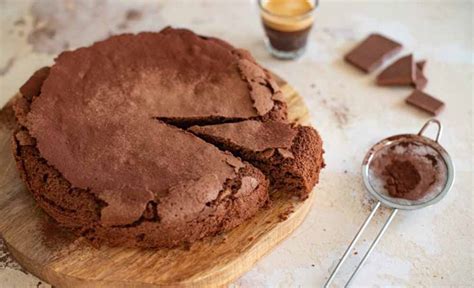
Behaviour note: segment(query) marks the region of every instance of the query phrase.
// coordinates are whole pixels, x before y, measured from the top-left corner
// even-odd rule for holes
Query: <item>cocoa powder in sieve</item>
[[[410,143],[406,142],[400,142],[395,145],[386,148],[379,152],[371,163],[370,168],[376,180],[374,182],[379,190],[383,190],[390,196],[396,198],[401,198],[409,200],[418,200],[423,198],[429,194],[440,192],[446,181],[446,169],[442,161],[433,149],[422,146],[415,142]]]
[[[385,177],[385,187],[388,191],[390,196],[400,198],[413,198],[410,192],[414,191],[417,186],[421,181],[421,177],[419,172],[413,164],[409,160],[401,161],[397,160],[393,160],[391,164],[387,165],[383,174]]]

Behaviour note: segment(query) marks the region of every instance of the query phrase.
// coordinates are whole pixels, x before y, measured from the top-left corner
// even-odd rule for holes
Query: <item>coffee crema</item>
[[[313,20],[312,15],[306,15],[315,8],[310,1],[304,0],[270,0],[264,2],[263,7],[264,9],[261,14],[264,24],[270,28],[284,32],[292,32],[302,30],[312,26]]]
[[[308,35],[311,29],[314,20],[311,12],[314,8],[312,2],[305,0],[271,0],[267,1],[262,1],[262,6],[261,15],[264,28],[269,41],[272,47],[280,51],[297,51],[304,48],[306,44]]]

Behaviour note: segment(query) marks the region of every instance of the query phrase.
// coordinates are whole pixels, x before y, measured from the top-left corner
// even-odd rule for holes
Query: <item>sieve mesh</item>
[[[362,167],[364,183],[371,194],[385,205],[393,208],[406,209],[415,209],[425,207],[439,201],[447,192],[451,186],[454,180],[454,167],[448,154],[437,142],[421,135],[409,134],[403,134],[390,137],[385,139],[373,146],[366,156]],[[403,184],[401,188],[395,177],[391,174],[393,165],[405,166],[398,169],[402,176],[409,178],[413,176],[409,173],[417,173],[419,178],[419,183],[412,187],[408,187],[409,193],[405,194]]]
[[[406,206],[417,205],[430,201],[439,195],[443,190],[447,182],[447,166],[442,156],[432,147],[416,141],[407,142],[406,140],[394,141],[375,152],[369,164],[369,171],[368,176],[371,187],[387,200],[391,202]],[[393,180],[393,176],[390,170],[397,165],[405,165],[414,171],[405,171],[405,174],[409,173],[413,175],[404,175],[413,179],[418,180],[418,183],[408,183],[413,185],[410,191],[402,191],[406,194],[396,191],[404,189],[400,184]]]

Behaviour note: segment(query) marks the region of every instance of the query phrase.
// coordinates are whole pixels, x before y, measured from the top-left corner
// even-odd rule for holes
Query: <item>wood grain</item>
[[[207,238],[194,244],[188,249],[140,249],[103,247],[95,248],[89,245],[85,239],[73,235],[57,227],[49,217],[37,206],[19,178],[10,148],[12,110],[8,105],[0,111],[0,231],[10,252],[23,267],[40,278],[58,287],[210,287],[223,286],[233,281],[247,271],[260,259],[294,231],[304,219],[309,210],[314,197],[314,193],[304,202],[275,199],[270,209],[260,211],[256,216],[229,232],[219,236]],[[307,108],[298,94],[289,84],[282,82],[281,86],[289,107],[289,118],[299,123],[307,123],[309,116]],[[281,218],[291,210],[295,211],[285,220]]]

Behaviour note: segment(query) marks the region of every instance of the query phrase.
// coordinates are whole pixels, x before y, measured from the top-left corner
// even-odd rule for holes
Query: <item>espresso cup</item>
[[[261,18],[266,37],[265,40],[267,48],[271,54],[278,58],[285,59],[294,59],[302,55],[306,48],[308,36],[313,25],[314,18],[313,14],[318,2],[317,0],[258,0]]]

